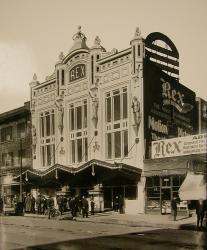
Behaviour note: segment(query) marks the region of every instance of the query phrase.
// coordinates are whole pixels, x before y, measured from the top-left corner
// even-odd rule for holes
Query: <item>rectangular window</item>
[[[113,101],[114,107],[113,111],[114,115],[114,121],[120,120],[121,109],[120,104],[120,95],[116,95],[113,97],[114,103]]]
[[[46,117],[46,136],[50,136],[50,116],[48,115],[46,115],[45,119]]]
[[[107,135],[107,158],[110,159],[112,158],[112,135],[113,134],[109,133]]]
[[[71,153],[72,159],[72,163],[75,163],[75,140],[72,140],[71,143]]]
[[[83,128],[87,128],[87,105],[86,103],[83,107]]]
[[[44,137],[44,133],[45,135],[44,130],[44,117],[41,117],[40,120],[40,125],[41,137]]]
[[[123,138],[124,144],[123,142],[124,146],[124,157],[128,156],[128,131],[126,130],[124,131],[123,132],[124,136],[123,134]]]
[[[13,166],[14,161],[13,156],[13,152],[8,152],[10,153],[3,153],[2,156],[2,166]]]
[[[114,133],[114,140],[115,154],[115,158],[117,158],[121,157],[121,135],[120,131],[118,131]]]
[[[1,131],[1,142],[8,141],[12,140],[12,127],[10,126],[8,127],[2,128]]]
[[[106,100],[106,120],[107,122],[111,122],[111,97],[108,97]]]
[[[72,132],[75,128],[75,115],[74,108],[71,108],[70,111],[70,129]]]
[[[60,71],[62,72],[61,79],[61,84],[64,85],[64,70]]]
[[[89,160],[88,159],[88,139],[86,138],[84,138],[84,145],[85,157],[85,161]]]
[[[126,111],[128,111],[127,96],[127,92],[124,92],[123,95],[123,119],[126,119],[128,116],[128,112]]]
[[[51,149],[50,145],[46,145],[47,157],[47,166],[51,165]]]
[[[105,102],[106,132],[106,156],[108,159],[117,158],[123,158],[127,156],[128,156],[128,122],[125,120],[128,119],[128,101],[127,88],[125,87],[123,88],[117,89],[112,91],[105,94]],[[111,124],[107,124],[109,121]]]
[[[81,129],[82,127],[82,110],[81,106],[80,106],[76,108],[77,120],[76,119],[77,125],[77,129]]]
[[[82,145],[82,139],[78,139],[77,142],[77,146],[78,158],[78,162],[81,162],[82,160],[82,152],[83,154]]]
[[[42,145],[40,149],[41,153],[41,158],[42,166],[44,167],[46,165],[45,162],[45,147],[43,146]]]
[[[54,135],[55,133],[55,117],[53,112],[51,115],[51,135]]]
[[[71,163],[74,163],[84,161],[88,159],[88,140],[86,136],[87,136],[87,100],[83,100],[80,102],[78,102],[70,105],[69,117],[70,121],[70,133],[71,131],[70,138],[70,159]]]
[[[18,138],[22,138],[22,135],[25,134],[26,130],[26,125],[24,122],[22,123],[17,124],[17,136]]]

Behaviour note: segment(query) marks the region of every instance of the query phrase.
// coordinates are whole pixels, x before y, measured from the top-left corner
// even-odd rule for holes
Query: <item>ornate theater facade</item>
[[[146,179],[150,176],[144,174],[144,167],[146,159],[150,158],[151,142],[155,140],[193,134],[195,130],[194,122],[195,102],[195,93],[185,87],[179,83],[179,55],[177,49],[169,38],[159,32],[151,33],[145,40],[141,35],[140,30],[136,29],[135,36],[131,39],[129,48],[119,52],[116,48],[108,53],[101,44],[100,38],[96,37],[93,45],[89,48],[86,43],[86,37],[79,26],[78,32],[73,36],[74,43],[67,56],[61,52],[53,74],[46,77],[45,81],[40,83],[35,74],[30,84],[31,92],[31,107],[33,148],[33,170],[28,170],[23,173],[23,178],[30,185],[34,196],[39,193],[55,196],[57,192],[67,192],[73,195],[93,195],[96,203],[96,210],[101,211],[113,208],[114,197],[118,195],[124,197],[126,213],[144,212],[146,201]]]

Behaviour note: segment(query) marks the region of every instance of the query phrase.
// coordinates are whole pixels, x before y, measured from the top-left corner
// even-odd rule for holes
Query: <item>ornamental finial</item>
[[[96,36],[94,41],[94,45],[100,46],[101,42],[100,38],[98,37],[100,36]]]
[[[135,33],[135,38],[140,37],[141,36],[141,32],[139,27],[137,27]]]
[[[33,76],[33,81],[37,81],[37,76],[35,72]]]

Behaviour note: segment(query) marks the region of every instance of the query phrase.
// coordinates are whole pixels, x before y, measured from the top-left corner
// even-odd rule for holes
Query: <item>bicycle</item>
[[[61,214],[59,210],[55,208],[50,208],[48,211],[48,216],[50,213],[50,218],[55,219],[57,219]]]

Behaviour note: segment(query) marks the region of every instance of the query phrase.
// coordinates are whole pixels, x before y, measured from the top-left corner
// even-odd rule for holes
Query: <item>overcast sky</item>
[[[22,106],[25,101],[29,100],[29,83],[32,79],[34,73],[36,73],[39,81],[43,81],[47,75],[51,75],[54,70],[54,66],[58,59],[58,56],[61,51],[66,55],[73,44],[72,36],[77,32],[78,25],[82,25],[82,30],[87,37],[87,45],[91,47],[97,34],[100,38],[103,46],[109,51],[116,47],[119,51],[129,47],[137,26],[140,27],[142,35],[145,38],[150,32],[160,32],[165,34],[173,41],[179,52],[180,56],[180,82],[195,91],[197,95],[205,99],[207,98],[206,84],[207,34],[207,0],[112,0],[0,0],[0,113]]]

